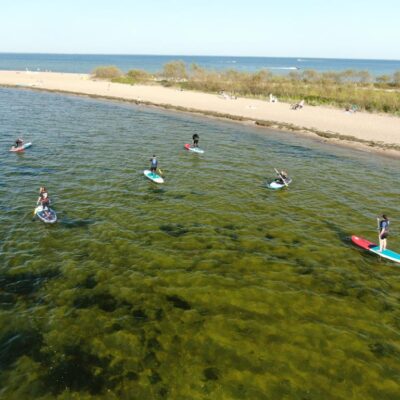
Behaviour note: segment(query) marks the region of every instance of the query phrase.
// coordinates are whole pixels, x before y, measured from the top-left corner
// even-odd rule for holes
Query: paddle
[[[36,212],[38,208],[39,204],[39,202],[37,202],[35,209],[34,207],[33,216],[37,215],[36,214]]]
[[[32,220],[33,222],[36,215],[36,211],[37,211],[38,206],[37,204],[33,211],[33,215]]]
[[[163,175],[163,171],[159,168],[157,168],[157,172],[158,171],[160,175]]]
[[[286,187],[288,187],[288,185],[285,180],[280,173],[275,167],[274,169],[275,171],[282,180]]]

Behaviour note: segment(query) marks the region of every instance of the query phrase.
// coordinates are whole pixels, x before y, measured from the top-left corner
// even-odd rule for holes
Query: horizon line
[[[154,54],[138,53],[134,54],[122,53],[70,53],[48,52],[16,52],[0,51],[0,55],[3,54],[22,54],[55,55],[81,55],[104,56],[143,56],[174,57],[213,57],[236,58],[279,58],[302,59],[309,59],[332,60],[347,60],[380,61],[393,61],[400,62],[400,59],[371,58],[353,58],[329,57],[295,56],[261,56],[227,55],[217,55],[195,54],[187,55],[189,54]]]

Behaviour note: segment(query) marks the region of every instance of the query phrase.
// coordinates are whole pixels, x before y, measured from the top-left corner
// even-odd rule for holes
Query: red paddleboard
[[[377,245],[367,240],[354,235],[352,235],[351,238],[352,242],[358,246],[366,250],[370,250],[372,248],[377,246]]]
[[[400,263],[400,254],[397,253],[393,251],[386,249],[382,251],[379,251],[379,246],[367,240],[354,235],[351,238],[352,242],[358,246],[375,254],[383,258],[385,258],[395,262]]]

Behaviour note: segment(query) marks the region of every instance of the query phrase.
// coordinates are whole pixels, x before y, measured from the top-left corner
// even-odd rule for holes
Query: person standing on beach
[[[157,171],[158,161],[155,155],[154,154],[150,160],[151,162],[150,171],[155,174],[156,174]]]
[[[192,137],[193,141],[193,147],[198,147],[199,137],[199,136],[196,132],[195,135],[194,133]]]
[[[377,218],[379,226],[379,247],[380,247],[379,251],[381,252],[384,250],[386,250],[388,233],[389,233],[389,225],[390,223],[388,218],[384,213],[381,220]]]

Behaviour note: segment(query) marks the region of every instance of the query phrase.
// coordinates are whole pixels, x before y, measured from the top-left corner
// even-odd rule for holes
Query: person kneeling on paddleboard
[[[387,245],[387,239],[389,231],[389,224],[390,224],[389,220],[385,214],[382,215],[382,221],[381,219],[380,221],[378,217],[379,229],[379,244],[380,248],[379,251],[381,252],[386,249]]]
[[[199,136],[196,132],[192,137],[193,141],[193,147],[198,147],[199,140]]]
[[[45,187],[41,187],[39,191],[39,197],[37,203],[41,205],[43,210],[44,211],[46,215],[50,214],[49,209],[50,201],[47,190]]]
[[[288,180],[289,179],[287,171],[282,170],[279,174],[278,172],[278,178],[275,179],[275,182],[282,184],[285,184]]]
[[[155,155],[154,154],[150,160],[151,162],[150,171],[155,174],[156,174],[157,171],[158,161]]]

